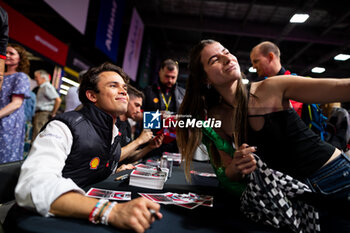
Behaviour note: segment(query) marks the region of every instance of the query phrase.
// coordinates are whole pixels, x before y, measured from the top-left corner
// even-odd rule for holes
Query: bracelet
[[[103,215],[101,221],[102,224],[107,225],[108,225],[108,220],[110,213],[115,205],[118,203],[116,202],[112,202],[109,206],[108,208]]]
[[[101,221],[101,213],[102,215],[104,208],[105,210],[106,205],[107,207],[109,203],[109,201],[106,202],[105,201],[102,207],[101,207],[99,212],[96,219],[95,217],[94,219],[94,223],[97,224],[101,222],[100,219]]]
[[[100,206],[106,203],[107,201],[108,203],[108,199],[100,199],[97,203],[95,207],[92,210],[89,215],[89,221],[95,224],[99,223],[95,221],[95,217],[99,210]]]

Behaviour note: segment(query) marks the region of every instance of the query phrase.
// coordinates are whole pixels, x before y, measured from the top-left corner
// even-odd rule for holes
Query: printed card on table
[[[194,193],[182,194],[167,192],[169,193],[140,193],[138,194],[152,201],[162,204],[173,204],[181,206],[185,208],[192,209],[193,209],[201,205],[203,206],[212,207],[213,205],[213,197],[208,195],[199,195]]]
[[[163,204],[174,204],[174,200],[168,195],[170,193],[140,193],[138,194],[152,201]]]
[[[102,189],[94,188],[90,188],[90,189],[86,194],[86,196],[98,198],[105,198],[110,200],[121,201],[126,201],[131,200],[131,192],[118,191]]]

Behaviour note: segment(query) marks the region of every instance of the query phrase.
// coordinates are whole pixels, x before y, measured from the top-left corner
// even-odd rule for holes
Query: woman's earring
[[[209,83],[207,83],[207,89],[211,89],[211,84]]]

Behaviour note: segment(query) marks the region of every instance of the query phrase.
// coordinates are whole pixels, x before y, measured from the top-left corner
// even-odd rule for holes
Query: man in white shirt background
[[[159,205],[144,198],[138,198],[128,202],[117,204],[108,202],[103,209],[99,209],[100,213],[94,217],[94,211],[98,205],[99,200],[85,196],[82,187],[98,182],[108,177],[115,169],[120,158],[121,151],[119,142],[118,129],[115,125],[117,117],[127,111],[128,100],[127,89],[127,75],[118,67],[109,63],[105,63],[100,66],[90,69],[82,78],[79,93],[79,97],[84,106],[81,110],[64,113],[51,120],[40,133],[34,142],[31,150],[21,169],[21,174],[15,192],[16,200],[18,205],[35,211],[44,216],[62,216],[88,219],[94,223],[101,222],[99,218],[109,213],[105,222],[118,228],[131,229],[138,232],[144,232],[156,218],[151,215],[149,209],[155,210],[158,218],[162,218]],[[110,208],[110,212],[105,211]]]
[[[33,141],[42,128],[47,122],[51,118],[55,117],[61,103],[61,99],[58,94],[56,90],[52,85],[49,80],[49,73],[44,70],[38,70],[34,72],[35,80],[39,86],[38,90],[36,94],[36,106],[35,113],[33,121],[33,130],[32,141]]]

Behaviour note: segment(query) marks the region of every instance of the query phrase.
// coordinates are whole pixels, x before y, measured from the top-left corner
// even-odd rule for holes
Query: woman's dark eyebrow
[[[216,54],[212,56],[208,59],[208,65],[210,63],[211,59],[212,59],[218,55]],[[228,49],[224,48],[223,47],[222,52]]]
[[[209,64],[213,58],[217,56],[216,54],[212,56],[208,59],[208,66]]]

